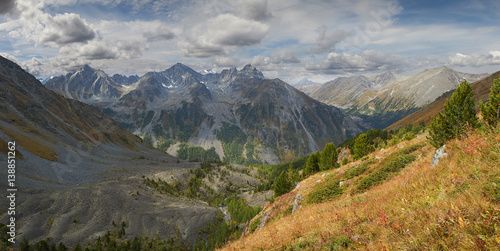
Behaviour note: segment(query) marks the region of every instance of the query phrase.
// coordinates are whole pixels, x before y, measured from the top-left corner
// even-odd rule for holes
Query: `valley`
[[[208,0],[199,1],[115,0],[0,0],[0,251],[78,251],[347,250],[500,250],[500,33],[498,1],[436,1],[358,0],[354,1]]]
[[[408,89],[405,85],[423,83],[430,91],[429,83],[449,83],[452,90],[459,78],[477,79],[484,75],[468,75],[443,68],[431,69],[410,78],[388,73],[371,78],[364,77],[342,78],[323,84],[310,94],[327,93],[326,88],[334,87],[331,92],[342,109],[315,100],[279,79],[266,79],[260,71],[249,65],[240,70],[234,69],[203,75],[182,64],[177,64],[163,72],[151,72],[141,77],[107,76],[103,71],[84,66],[72,73],[49,80],[45,86],[14,63],[2,58],[0,65],[2,92],[1,140],[18,144],[17,199],[17,237],[20,249],[49,247],[121,250],[152,248],[156,250],[270,249],[281,248],[301,249],[332,248],[379,248],[383,245],[417,247],[430,246],[413,244],[410,239],[399,243],[380,229],[382,242],[375,243],[371,231],[382,225],[401,231],[406,227],[390,207],[397,203],[383,198],[399,189],[420,169],[435,173],[428,165],[435,151],[428,142],[430,113],[420,111],[442,111],[444,100],[452,95],[453,90],[445,92],[432,103],[427,91],[425,100],[417,98],[419,88]],[[471,84],[479,99],[485,101],[497,73]],[[496,156],[496,132],[474,129],[468,137],[485,137],[493,152],[481,152],[487,156]],[[452,156],[463,156],[465,143],[459,140],[452,142]],[[376,128],[380,123],[389,123],[391,111],[399,112],[393,117],[400,121],[385,131]],[[370,98],[362,107],[368,107],[374,99],[381,105],[370,113],[364,113],[359,104]],[[377,210],[396,219],[375,216],[367,205],[386,204]],[[357,223],[346,223],[341,219],[354,220],[351,210],[359,211],[363,220]],[[484,245],[495,245],[488,232]],[[424,107],[401,121],[402,115]],[[4,249],[13,244],[4,239],[1,244]],[[10,218],[4,211],[0,217],[3,222]],[[391,101],[380,101],[390,91]],[[271,242],[267,236],[272,232],[278,233]],[[7,225],[0,225],[0,232],[7,233]],[[408,102],[407,111],[397,104]],[[344,216],[325,220],[331,214]],[[0,179],[7,180],[7,173],[1,173]],[[8,190],[8,185],[2,182],[1,189]],[[445,200],[453,199],[446,191]],[[486,199],[482,203],[495,207]],[[365,221],[369,228],[359,227]],[[378,118],[378,125],[369,119]],[[311,210],[322,211],[313,215]],[[0,158],[7,161],[5,153]],[[483,221],[475,221],[482,227]]]

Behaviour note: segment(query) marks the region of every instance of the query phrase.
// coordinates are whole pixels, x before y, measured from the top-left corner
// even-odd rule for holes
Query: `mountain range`
[[[153,178],[157,175],[170,175],[168,180],[174,180],[172,174],[189,177],[189,170],[199,168],[199,163],[184,163],[143,143],[140,138],[128,132],[99,109],[76,100],[65,98],[46,88],[39,81],[16,64],[0,56],[0,161],[7,164],[8,142],[15,142],[15,163],[8,159],[15,167],[15,179],[6,176],[12,172],[0,172],[0,186],[4,191],[15,188],[15,215],[9,215],[5,209],[0,214],[0,229],[5,230],[10,218],[15,217],[16,249],[24,239],[31,241],[49,240],[56,243],[63,242],[67,245],[90,242],[110,232],[116,232],[119,223],[130,238],[137,236],[159,236],[164,239],[180,236],[183,241],[193,244],[198,241],[199,231],[214,220],[219,210],[202,202],[173,196],[161,196],[144,186],[143,177]],[[7,250],[5,238],[2,238],[1,249]],[[7,198],[2,195],[1,204],[7,206]],[[7,183],[9,178],[14,186]]]
[[[76,243],[111,244],[111,238],[123,245],[148,236],[175,242],[205,246],[212,235],[228,229],[245,229],[242,240],[230,243],[228,248],[237,247],[267,249],[274,247],[292,248],[343,247],[386,247],[385,243],[377,243],[378,235],[364,235],[367,223],[378,233],[383,232],[394,243],[401,239],[394,232],[404,233],[409,243],[416,243],[422,247],[409,232],[416,233],[428,226],[428,218],[418,214],[427,210],[398,209],[408,206],[409,200],[391,196],[403,192],[406,198],[413,198],[415,187],[419,186],[421,200],[446,199],[447,210],[437,209],[433,211],[437,224],[444,224],[438,216],[457,207],[474,208],[476,201],[461,198],[470,183],[474,197],[495,204],[487,196],[494,191],[496,176],[492,173],[498,165],[487,165],[498,146],[498,134],[492,133],[484,136],[473,134],[467,138],[451,142],[450,158],[432,169],[428,167],[434,150],[421,135],[410,141],[403,141],[336,169],[316,174],[302,181],[293,191],[278,198],[251,221],[241,220],[237,228],[231,217],[238,214],[234,211],[228,216],[219,202],[230,211],[239,197],[230,194],[240,194],[244,204],[259,197],[270,198],[273,192],[256,193],[267,188],[274,168],[303,168],[306,158],[273,166],[251,167],[183,161],[155,149],[143,142],[161,143],[170,142],[170,150],[183,148],[182,143],[214,149],[228,162],[267,163],[285,161],[321,148],[328,141],[338,142],[373,125],[367,125],[367,118],[390,111],[403,107],[425,107],[390,127],[395,128],[418,122],[438,113],[456,83],[465,78],[471,82],[482,76],[459,73],[445,67],[427,70],[414,76],[405,78],[392,73],[371,77],[360,76],[335,80],[323,92],[332,89],[342,93],[338,99],[355,100],[356,104],[344,103],[343,110],[317,101],[278,79],[266,79],[262,73],[249,64],[240,70],[233,68],[217,73],[211,71],[201,74],[182,64],[177,64],[162,72],[150,72],[141,77],[109,76],[101,70],[84,65],[72,73],[52,78],[45,86],[15,63],[0,56],[0,153],[0,161],[7,162],[7,142],[16,141],[16,214],[17,240],[60,242],[75,248]],[[489,205],[482,216],[456,217],[457,221],[450,225],[475,238],[477,248],[485,245],[476,235],[483,232],[472,232],[491,227]],[[498,72],[472,84],[477,97],[484,101],[494,80],[500,76]],[[451,188],[441,193],[445,196],[427,196],[428,184]],[[393,161],[404,161],[410,157],[415,162],[398,174]],[[326,229],[322,217],[331,217],[332,212],[349,214],[329,221],[331,226]],[[485,219],[467,229],[463,219]],[[6,171],[0,174],[2,190],[8,189]],[[374,108],[367,112],[351,110],[361,104]],[[389,91],[389,102],[371,103],[370,96],[383,101]],[[358,188],[374,181],[378,185],[365,191]],[[409,212],[414,216],[408,226],[401,227]],[[464,165],[450,169],[453,163],[474,163],[474,168]],[[11,216],[4,212],[0,216],[0,222],[8,222]],[[339,233],[350,233],[346,238],[331,232],[337,225]],[[488,231],[485,239],[494,241],[494,231]],[[373,211],[373,203],[378,201],[384,207]],[[349,218],[348,229],[337,221]],[[470,175],[471,170],[479,170],[480,179]],[[278,237],[271,239],[260,237],[274,232]],[[442,235],[437,234],[434,241],[442,241]],[[423,219],[422,225],[410,226]],[[427,106],[437,93],[442,93]],[[326,198],[325,204],[314,205]],[[345,210],[346,205],[356,210]],[[364,116],[364,120],[351,114]],[[384,176],[389,171],[395,175]],[[428,204],[419,203],[426,209]]]
[[[101,156],[107,156],[130,152],[148,148],[139,138],[127,132],[116,122],[97,109],[88,105],[75,100],[66,99],[47,89],[36,79],[14,63],[0,56],[0,83],[2,87],[0,91],[0,127],[3,140],[9,139],[18,142],[21,149],[25,149],[23,156],[32,163],[26,172],[31,176],[43,180],[64,184],[76,182],[85,183],[83,178],[68,172],[65,180],[55,176],[52,162],[56,162],[69,170],[76,168],[82,163],[86,163],[89,168],[95,169],[100,166],[98,156],[90,157],[91,152]]]
[[[198,146],[208,149],[214,148],[220,158],[240,163],[277,163],[283,160],[305,155],[320,149],[328,142],[338,143],[367,129],[367,125],[362,123],[355,117],[345,116],[338,108],[318,102],[279,79],[268,79],[253,66],[247,65],[240,70],[233,68],[224,70],[220,73],[201,74],[182,64],[178,63],[163,72],[149,72],[130,85],[119,84],[100,70],[84,66],[65,76],[56,77],[46,83],[46,87],[68,98],[76,99],[99,107],[129,131],[142,137],[151,137],[154,144],[167,140],[171,143],[170,147],[174,154],[180,143],[187,143],[192,146]]]
[[[374,128],[385,128],[393,123],[427,105],[446,92],[455,89],[458,84],[463,80],[474,82],[489,75],[487,74],[471,74],[459,72],[446,67],[440,67],[438,68],[428,69],[413,76],[403,76],[389,72],[373,77],[367,77],[362,75],[350,77],[341,77],[329,82],[323,84],[319,87],[313,86],[310,96],[324,103],[336,106],[342,109],[347,115],[358,116],[362,118]],[[307,89],[307,86],[301,88]]]
[[[431,103],[427,105],[415,112],[407,116],[386,128],[387,130],[391,130],[399,128],[406,126],[410,124],[417,124],[421,123],[428,124],[432,118],[438,115],[438,113],[443,112],[445,102],[453,95],[454,89],[444,93],[439,97]],[[487,103],[488,101],[488,97],[494,79],[500,78],[500,71],[499,71],[473,83],[470,84],[475,94],[475,97],[480,101]]]

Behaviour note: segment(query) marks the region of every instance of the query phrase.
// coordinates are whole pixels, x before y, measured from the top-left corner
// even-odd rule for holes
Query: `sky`
[[[408,75],[415,74],[425,69],[443,66],[470,73],[492,73],[500,70],[500,0],[460,0],[454,1],[432,0],[195,0],[44,0],[0,0],[0,55],[12,60],[40,79],[67,73],[84,64],[103,70],[108,74],[139,75],[152,71],[163,71],[178,62],[185,64],[198,71],[212,69],[218,72],[229,67],[241,68],[249,63],[261,70],[267,78],[280,78],[292,84],[304,78],[319,82],[326,82],[340,76],[364,75],[371,76],[389,71]]]

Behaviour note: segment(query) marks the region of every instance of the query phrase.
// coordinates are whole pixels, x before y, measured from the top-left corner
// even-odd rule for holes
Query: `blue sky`
[[[0,55],[15,61],[39,78],[63,74],[83,64],[102,69],[109,74],[141,75],[149,71],[161,71],[180,61],[199,71],[206,69],[220,70],[230,67],[240,68],[249,63],[257,67],[269,78],[281,78],[291,84],[305,77],[320,82],[331,80],[337,77],[361,74],[372,75],[388,71],[404,74],[414,74],[424,69],[445,65],[457,70],[473,73],[494,72],[500,70],[500,26],[498,20],[500,2],[492,0],[446,1],[384,0],[185,0],[155,1],[151,0],[2,0],[0,4]]]

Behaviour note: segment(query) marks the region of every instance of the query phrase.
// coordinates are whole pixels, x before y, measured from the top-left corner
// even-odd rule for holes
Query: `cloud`
[[[85,43],[96,38],[96,33],[90,25],[80,15],[73,13],[58,14],[54,16],[42,11],[44,8],[44,2],[25,0],[17,0],[17,8],[20,12],[19,16],[12,17],[16,19],[9,19],[8,24],[4,26],[9,27],[9,33],[12,37],[26,40],[33,41],[38,45],[57,48],[72,43]]]
[[[222,14],[208,21],[208,30],[212,40],[217,44],[228,46],[246,46],[256,44],[260,42],[265,37],[269,30],[269,26],[255,21],[247,20],[238,17],[231,14]]]
[[[72,13],[66,13],[62,14],[59,14],[55,16],[46,15],[44,24],[45,28],[41,31],[38,38],[38,42],[45,45],[59,46],[71,43],[85,43],[90,40],[93,40],[96,36],[96,34],[90,26],[79,15]]]
[[[266,66],[271,64],[272,63],[272,59],[268,57],[260,55],[258,55],[253,57],[250,63],[254,66]]]
[[[205,58],[215,56],[223,56],[227,55],[227,54],[223,47],[219,45],[211,43],[202,39],[196,39],[188,41],[182,41],[178,43],[178,47],[183,51],[183,53],[186,57]]]
[[[14,11],[16,7],[16,0],[3,0],[1,1],[0,2],[0,15],[7,14],[11,13],[11,11]]]
[[[236,67],[240,65],[241,65],[241,63],[238,59],[230,57],[215,57],[211,59],[212,63],[215,64],[216,67]]]
[[[326,59],[317,64],[310,62],[306,63],[306,69],[320,72],[333,74],[350,73],[374,71],[396,71],[405,67],[407,64],[403,58],[399,56],[393,56],[377,51],[367,50],[357,54],[352,54],[344,53],[338,54],[333,52],[328,54]]]
[[[318,34],[315,45],[311,50],[312,53],[319,54],[327,53],[332,52],[335,50],[336,45],[343,41],[346,38],[351,35],[352,35],[352,33],[342,30],[331,33],[327,33],[327,26],[323,25],[321,25],[315,30]]]
[[[178,43],[178,45],[183,51],[185,56],[192,57],[200,57],[223,56],[228,54],[226,47],[237,47],[248,46],[260,43],[262,39],[266,36],[269,31],[269,26],[265,24],[256,21],[244,19],[231,14],[223,14],[211,19],[204,24],[199,24],[185,32],[186,40]]]
[[[151,42],[160,41],[170,40],[174,38],[175,37],[175,33],[169,29],[164,27],[159,27],[155,32],[149,31],[143,33],[143,35],[146,39],[147,37],[147,42]]]
[[[82,46],[70,46],[62,47],[60,51],[60,56],[67,60],[72,60],[81,59],[90,60],[113,59],[132,59],[141,56],[143,51],[147,49],[145,45],[139,42],[126,42],[120,41],[116,43],[107,42],[99,41],[92,41]]]
[[[280,50],[271,53],[272,61],[274,63],[299,63],[301,62],[299,58],[298,59],[297,54],[295,51],[291,50]]]
[[[446,63],[450,65],[457,66],[471,66],[478,67],[490,65],[500,65],[500,51],[489,51],[489,53],[487,54],[474,53],[469,55],[466,55],[459,53],[449,56]]]
[[[240,9],[242,16],[248,19],[259,21],[263,21],[272,18],[272,14],[271,13],[268,9],[268,1],[266,0],[245,0],[240,4]]]

